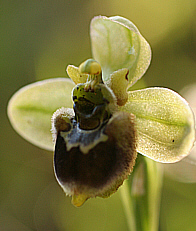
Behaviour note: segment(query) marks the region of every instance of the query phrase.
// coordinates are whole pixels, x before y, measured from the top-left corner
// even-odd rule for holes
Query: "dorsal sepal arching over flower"
[[[121,69],[126,68],[129,70],[128,79],[130,88],[135,82],[141,78],[148,68],[151,58],[151,50],[150,46],[146,40],[141,34],[136,26],[132,22],[125,18],[118,16],[109,17],[101,16],[97,16],[92,19],[90,26],[90,30],[91,42],[93,58],[101,65],[103,78],[103,82],[110,81],[110,75],[114,72]]]

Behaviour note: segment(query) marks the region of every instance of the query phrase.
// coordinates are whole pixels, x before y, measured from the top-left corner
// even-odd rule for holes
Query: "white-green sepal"
[[[133,91],[128,92],[129,96],[128,101],[125,106],[118,108],[121,110],[131,112],[136,116],[136,120],[138,135],[138,144],[137,151],[142,154],[158,162],[169,163],[177,162],[188,155],[195,141],[195,122],[193,113],[187,102],[177,93],[168,89],[155,87],[157,88],[149,88],[141,90]]]
[[[135,25],[131,22],[124,18],[119,16],[113,17],[108,18],[104,16],[99,16],[94,18],[91,22],[90,32],[91,38],[92,51],[94,59],[100,63],[102,69],[103,79],[105,83],[110,78],[110,74],[115,71],[119,69],[125,68],[129,69],[129,73],[128,77],[129,81],[129,87],[133,85],[138,79],[140,79],[147,69],[150,63],[151,57],[151,50],[149,45],[145,39],[142,36]]]
[[[8,107],[8,116],[13,127],[20,135],[28,141],[37,146],[44,149],[49,150],[53,150],[54,145],[52,141],[51,128],[51,119],[54,112],[59,108],[63,106],[68,107],[72,107],[71,92],[75,85],[70,79],[64,78],[55,78],[41,81],[30,84],[22,88],[13,95],[9,102]]]

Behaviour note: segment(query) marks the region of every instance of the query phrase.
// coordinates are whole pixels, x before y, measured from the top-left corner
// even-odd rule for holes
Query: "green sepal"
[[[195,140],[195,125],[194,116],[192,111],[188,104],[180,95],[173,91],[165,88],[157,88],[147,88],[142,90],[132,91],[128,92],[129,96],[128,101],[125,106],[119,107],[120,110],[131,112],[136,116],[136,122],[138,134],[138,142],[137,151],[142,154],[158,162],[169,163],[177,162],[188,155],[192,147]]]
[[[111,74],[115,71],[125,68],[129,69],[128,79],[129,81],[129,87],[133,85],[137,80],[141,78],[146,71],[150,63],[151,57],[151,50],[149,45],[145,39],[142,36],[135,25],[131,22],[124,18],[119,16],[113,17],[108,18],[104,16],[99,16],[92,19],[90,28],[91,42],[92,48],[93,58],[100,63],[102,69],[103,79],[104,83],[109,80]]]
[[[51,119],[54,112],[59,108],[63,106],[68,107],[72,107],[71,92],[75,85],[70,79],[64,78],[55,78],[41,81],[30,84],[22,88],[13,95],[9,102],[8,107],[8,116],[13,127],[23,138],[35,145],[41,148],[48,150],[54,150],[54,145],[52,140],[51,127]]]

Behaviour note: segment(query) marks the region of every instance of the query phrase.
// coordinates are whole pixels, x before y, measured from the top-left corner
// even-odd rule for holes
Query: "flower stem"
[[[157,231],[159,226],[159,214],[161,194],[162,182],[162,170],[160,165],[152,160],[148,158],[138,155],[137,161],[134,170],[129,179],[125,182],[123,186],[120,190],[123,204],[125,212],[127,218],[128,226],[130,231]]]

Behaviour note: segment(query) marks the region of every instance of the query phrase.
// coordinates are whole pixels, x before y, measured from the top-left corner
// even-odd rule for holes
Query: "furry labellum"
[[[74,104],[73,109],[62,108],[57,110],[54,114],[52,120],[52,130],[55,143],[54,167],[57,180],[67,195],[72,196],[72,203],[77,207],[82,205],[87,199],[98,196],[101,197],[108,197],[115,192],[132,171],[137,154],[136,149],[136,132],[134,122],[134,117],[131,113],[117,111],[116,99],[112,91],[105,85],[101,83],[96,85],[93,89],[86,90],[86,84],[78,84],[73,90],[72,95]]]

